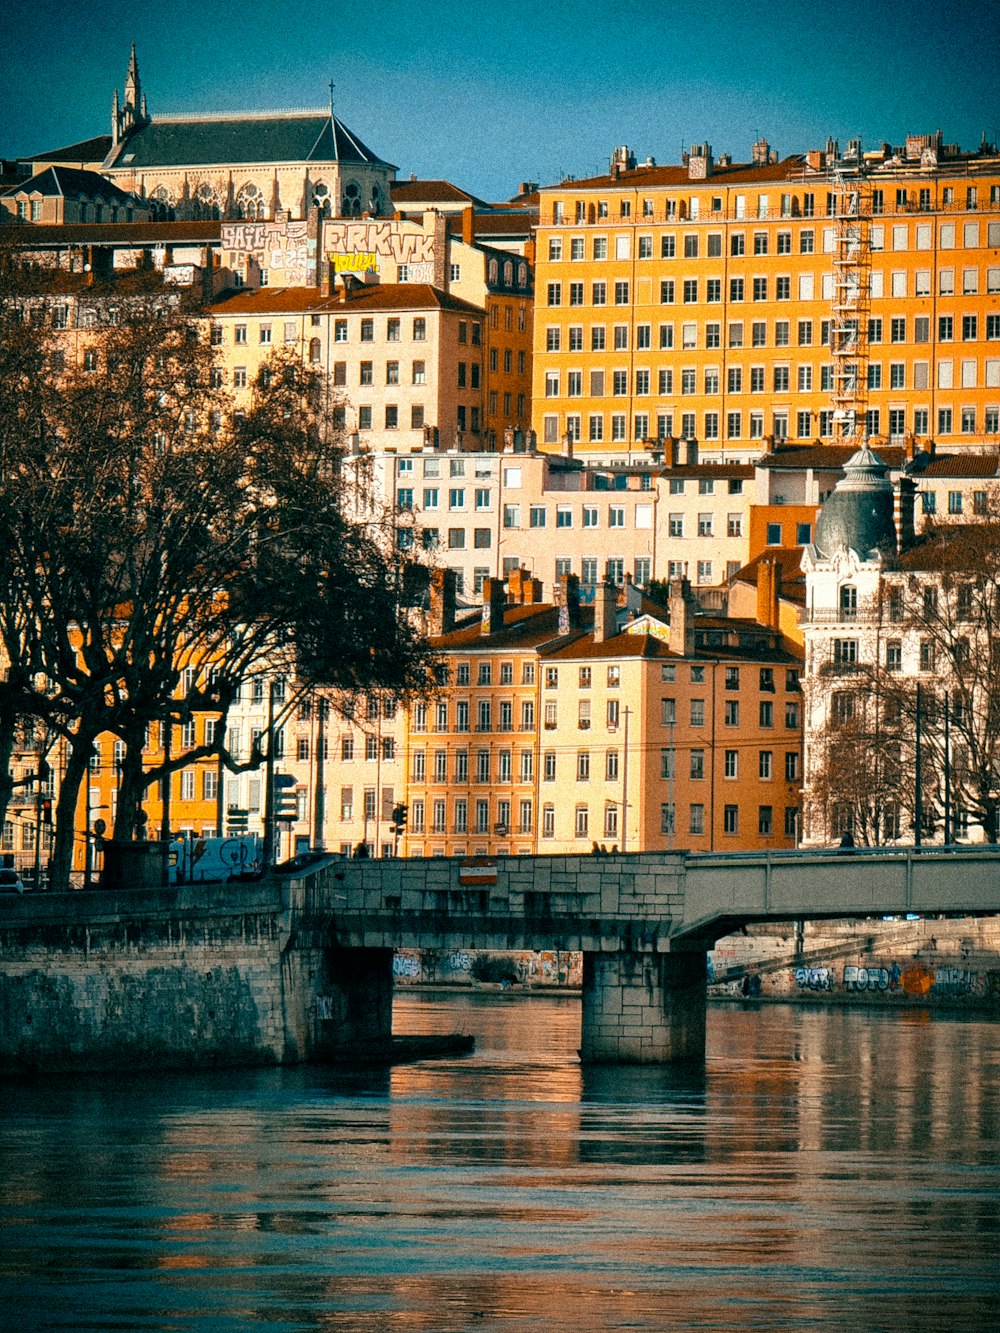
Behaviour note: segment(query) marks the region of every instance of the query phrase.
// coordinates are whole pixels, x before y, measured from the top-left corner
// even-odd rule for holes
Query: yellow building
[[[537,237],[534,421],[541,447],[555,450],[567,436],[582,451],[602,458],[661,457],[671,436],[697,441],[702,458],[750,458],[768,439],[833,440],[834,360],[830,345],[838,235],[836,170],[853,179],[863,220],[854,276],[861,340],[866,348],[868,426],[872,438],[901,444],[908,433],[952,447],[1000,441],[1000,157],[991,145],[967,154],[935,137],[911,136],[904,147],[862,154],[855,145],[841,157],[832,143],[825,150],[779,158],[764,141],[755,145],[750,164],[715,158],[708,144],[691,149],[681,166],[638,165],[627,149],[616,150],[609,175],[543,188]]]
[[[434,580],[430,616],[431,641],[441,664],[434,694],[398,709],[376,699],[334,700],[322,731],[322,763],[317,763],[318,710],[315,698],[290,726],[287,764],[302,794],[302,818],[290,832],[304,846],[321,836],[326,849],[346,852],[363,841],[373,856],[529,855],[615,847],[626,850],[788,848],[797,838],[801,763],[800,655],[784,643],[778,627],[777,583],[758,595],[759,617],[730,618],[700,614],[686,581],[675,582],[669,613],[648,603],[640,614],[629,614],[612,585],[600,584],[593,608],[580,607],[576,578],[563,578],[556,604],[542,601],[540,582],[518,569],[507,581],[487,580],[480,611],[457,615],[451,575],[443,571]],[[407,806],[406,832],[397,839],[391,818],[398,803]],[[317,783],[325,787],[316,819]]]

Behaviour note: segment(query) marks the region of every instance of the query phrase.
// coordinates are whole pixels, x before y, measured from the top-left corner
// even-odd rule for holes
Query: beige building
[[[334,701],[322,723],[315,698],[289,722],[282,763],[296,778],[301,816],[289,832],[289,846],[322,839],[327,849],[345,851],[363,841],[373,856],[515,855],[590,850],[596,844],[628,850],[687,847],[698,850],[793,847],[798,833],[801,756],[800,656],[783,648],[772,623],[701,614],[687,584],[676,581],[669,611],[649,605],[631,612],[611,585],[599,585],[592,609],[579,606],[573,577],[562,580],[558,605],[542,601],[539,583],[517,570],[507,582],[487,581],[481,608],[456,616],[445,575],[436,581],[431,611],[432,642],[442,662],[434,694],[403,709],[379,698]],[[406,805],[405,832],[397,836],[391,821],[396,805]]]
[[[323,213],[350,217],[390,215],[390,188],[397,168],[378,157],[334,115],[332,106],[325,110],[162,117],[151,115],[141,85],[133,44],[122,100],[115,89],[111,114],[112,144],[101,169],[119,187],[149,200],[161,218],[231,218],[263,222],[283,214],[302,220],[314,206]]]

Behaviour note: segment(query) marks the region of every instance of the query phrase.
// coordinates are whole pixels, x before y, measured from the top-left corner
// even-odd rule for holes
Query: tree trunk
[[[93,750],[93,738],[76,735],[69,744],[66,767],[61,779],[56,814],[54,847],[52,856],[50,888],[56,892],[65,892],[70,886],[79,794]]]
[[[125,753],[120,773],[120,782],[114,826],[114,837],[116,841],[133,841],[140,832],[140,812],[145,791],[143,751],[145,738],[145,726],[141,725],[137,729],[131,728],[125,734]]]

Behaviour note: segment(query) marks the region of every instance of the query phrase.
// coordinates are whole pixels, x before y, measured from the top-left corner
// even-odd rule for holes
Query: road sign
[[[294,822],[298,817],[298,802],[295,790],[297,780],[294,775],[277,773],[274,777],[275,798],[274,807],[274,817],[277,822],[289,823]]]

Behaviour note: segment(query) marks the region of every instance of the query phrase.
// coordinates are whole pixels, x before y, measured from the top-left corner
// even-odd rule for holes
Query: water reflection
[[[1000,1026],[983,1022],[913,1022],[909,1015],[769,1007],[712,1009],[705,1068],[582,1069],[578,1062],[580,1005],[572,999],[402,996],[396,1005],[398,1032],[474,1031],[478,1045],[472,1057],[416,1064],[388,1072],[302,1069],[7,1085],[0,1136],[0,1298],[19,1315],[18,1329],[291,1329],[566,1330],[700,1328],[983,1328],[993,1326],[1000,1202]]]

